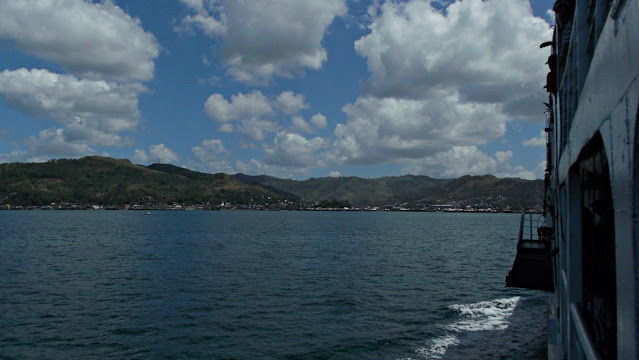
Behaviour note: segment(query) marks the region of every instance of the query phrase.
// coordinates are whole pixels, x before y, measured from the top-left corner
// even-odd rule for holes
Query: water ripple
[[[459,304],[476,304],[530,295],[524,292],[503,288],[503,279],[514,257],[518,216],[481,214],[236,212],[157,212],[152,218],[133,211],[99,212],[5,212],[0,212],[0,342],[0,359],[74,358],[79,359],[275,359],[350,359],[455,358],[476,337],[466,335],[477,326],[494,325],[489,331],[512,331],[516,336],[528,324],[537,324],[532,315],[508,308],[512,315],[498,319]],[[503,346],[492,340],[491,347]]]

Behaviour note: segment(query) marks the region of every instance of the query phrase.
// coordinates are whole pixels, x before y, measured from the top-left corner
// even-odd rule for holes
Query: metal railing
[[[543,225],[544,216],[540,214],[536,221],[533,220],[533,216],[539,214],[527,213],[522,213],[520,224],[520,228],[518,242],[518,248],[542,249],[546,247],[546,243],[540,238],[538,230],[540,227],[540,221]]]

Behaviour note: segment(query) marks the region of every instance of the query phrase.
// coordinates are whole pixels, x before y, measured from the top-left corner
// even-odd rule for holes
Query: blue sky
[[[543,178],[545,152],[542,131],[545,121],[543,110],[547,49],[539,49],[539,44],[551,38],[551,1],[499,0],[430,1],[326,0],[230,0],[120,1],[42,0],[36,1],[0,0],[0,162],[33,162],[96,155],[126,158],[138,164],[169,163],[207,172],[262,174],[298,179],[338,175],[368,177],[420,174],[441,178],[490,173],[503,177]]]

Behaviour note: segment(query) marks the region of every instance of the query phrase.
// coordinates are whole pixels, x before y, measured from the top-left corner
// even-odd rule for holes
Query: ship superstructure
[[[549,359],[639,359],[639,294],[637,286],[639,275],[639,166],[635,160],[639,154],[638,108],[639,104],[639,0],[558,0],[554,5],[555,25],[553,38],[540,46],[550,48],[546,88],[549,96],[547,105],[547,160],[544,228],[548,241],[544,246],[546,259],[552,266],[548,322],[549,342],[548,351]],[[522,282],[509,285],[525,287],[527,279]]]

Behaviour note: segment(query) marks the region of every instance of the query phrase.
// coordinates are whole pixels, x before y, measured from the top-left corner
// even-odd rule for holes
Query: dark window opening
[[[582,183],[582,252],[583,296],[582,311],[595,347],[601,356],[606,359],[616,359],[616,283],[614,213],[608,163],[601,137],[599,135],[584,149],[579,161],[579,166]]]

